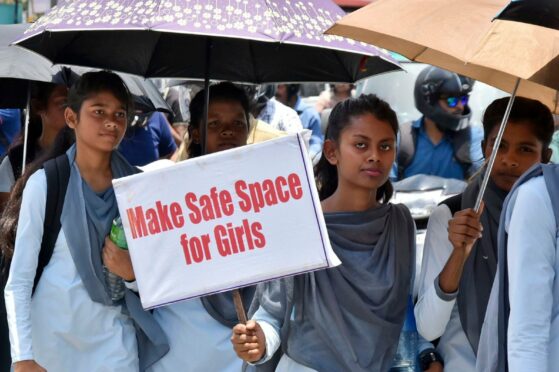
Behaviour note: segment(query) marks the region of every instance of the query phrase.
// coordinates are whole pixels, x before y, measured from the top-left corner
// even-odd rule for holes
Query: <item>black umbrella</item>
[[[559,1],[555,0],[514,0],[495,18],[502,20],[517,21],[559,30]]]
[[[29,26],[24,24],[15,25],[0,25],[0,88],[0,107],[7,108],[26,108],[29,81],[48,82],[70,86],[79,75],[92,70],[91,68],[77,67],[71,68],[52,64],[48,59],[17,46],[10,46],[11,42],[23,33]],[[171,113],[170,109],[158,91],[156,86],[149,80],[128,74],[118,73],[125,82],[132,95],[148,98],[151,105],[152,111],[163,111]]]
[[[0,108],[26,108],[29,114],[30,83],[34,81],[39,82],[46,82],[70,86],[79,75],[92,70],[91,68],[55,66],[47,59],[18,46],[10,46],[10,43],[27,29],[28,25],[19,24],[15,25],[0,25]],[[153,82],[136,76],[121,73],[119,74],[126,84],[136,102],[141,102],[143,111],[163,111],[171,113],[170,109]],[[24,127],[24,146],[27,146],[27,136],[29,120],[29,115],[26,115]],[[25,169],[26,156],[27,150],[24,148],[23,169]]]

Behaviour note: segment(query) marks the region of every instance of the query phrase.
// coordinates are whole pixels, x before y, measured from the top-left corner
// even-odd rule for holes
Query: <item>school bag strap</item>
[[[555,164],[541,164],[544,179],[548,193],[550,197],[556,223],[556,230],[559,235],[559,165]]]
[[[47,182],[47,192],[43,235],[38,259],[38,263],[33,286],[33,294],[44,269],[51,259],[56,241],[58,237],[61,227],[61,223],[60,219],[63,207],[66,192],[70,176],[70,164],[67,155],[64,154],[56,158],[46,161],[43,165]]]
[[[404,174],[405,170],[411,163],[415,154],[415,150],[417,138],[417,128],[414,128],[412,122],[407,122],[400,125],[400,135],[398,151],[397,157],[398,171],[398,179],[402,179]]]

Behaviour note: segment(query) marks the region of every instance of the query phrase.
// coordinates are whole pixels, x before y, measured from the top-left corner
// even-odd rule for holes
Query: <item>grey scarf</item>
[[[503,205],[503,211],[500,221],[500,228],[498,234],[498,267],[482,331],[482,338],[480,342],[480,352],[476,366],[476,371],[491,372],[503,372],[508,371],[507,354],[507,333],[510,310],[508,291],[507,246],[508,235],[506,231],[506,226],[511,216],[517,196],[517,189],[528,180],[543,175],[552,202],[553,208],[556,212],[555,216],[559,232],[559,191],[559,165],[549,165],[537,164],[531,168],[517,181],[507,197]]]
[[[292,278],[279,280],[259,285],[255,301],[274,317],[283,320],[281,335],[283,352],[299,363],[319,371],[387,371],[391,366],[404,320],[414,262],[415,237],[413,221],[406,206],[387,204],[364,212],[346,213],[326,213],[325,218],[332,247],[343,263],[339,267],[305,274]]]
[[[499,188],[490,180],[484,196],[485,209],[481,217],[481,221],[484,231],[482,238],[477,241],[465,263],[459,286],[457,301],[461,324],[474,351],[477,354],[480,335],[489,297],[497,266],[497,237],[502,206],[507,193]],[[484,174],[480,173],[465,190],[462,196],[461,209],[474,208]]]
[[[143,311],[140,300],[136,294],[127,289],[123,300],[114,303],[109,297],[103,273],[101,254],[104,240],[110,231],[112,220],[117,216],[118,210],[112,187],[101,195],[95,194],[85,183],[82,179],[75,161],[76,148],[74,144],[67,152],[71,168],[70,177],[61,217],[62,229],[65,235],[71,255],[81,279],[92,301],[109,306],[117,306],[122,305],[122,312],[128,315],[133,319],[136,330],[140,368],[144,370],[167,353],[169,348],[165,335],[150,313]],[[111,159],[112,177],[117,178],[137,173],[137,169],[133,167],[117,152],[113,152]]]

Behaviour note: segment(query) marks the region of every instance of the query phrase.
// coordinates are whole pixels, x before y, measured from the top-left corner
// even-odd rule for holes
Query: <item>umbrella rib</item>
[[[417,61],[417,58],[429,49],[427,47],[423,47],[422,50],[412,57],[411,60],[416,61]]]
[[[338,61],[349,78],[346,82],[354,82],[355,80],[353,76],[346,66],[344,64],[337,51],[333,50],[332,51],[332,52]]]
[[[255,58],[254,50],[253,45],[253,41],[251,40],[249,40],[249,50],[250,58],[252,65],[253,68],[252,69],[254,72],[254,80],[255,82],[260,84],[261,82],[256,66],[257,66]]]
[[[157,39],[155,43],[154,44],[148,63],[144,72],[143,75],[145,78],[152,77],[147,74],[152,64],[153,59],[156,54],[155,52],[160,39],[162,34],[161,32],[157,32]],[[150,32],[154,32],[155,34],[155,31],[151,30],[147,31]]]

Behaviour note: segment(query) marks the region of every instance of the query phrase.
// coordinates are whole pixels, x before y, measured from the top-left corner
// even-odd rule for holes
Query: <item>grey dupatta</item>
[[[299,363],[319,371],[387,371],[392,364],[404,320],[414,262],[415,238],[413,221],[406,206],[387,204],[364,212],[342,213],[326,213],[325,218],[332,247],[343,263],[338,267],[271,282],[259,285],[255,301],[274,317],[283,320],[281,335],[283,352]]]
[[[506,231],[506,223],[510,220],[516,199],[518,188],[530,179],[543,175],[555,213],[556,224],[559,232],[559,165],[550,165],[536,164],[517,181],[507,197],[503,205],[503,211],[500,221],[500,228],[498,234],[498,252],[499,262],[481,334],[479,352],[475,371],[486,372],[503,372],[508,371],[507,354],[507,333],[510,310],[508,291],[507,246],[508,235]]]
[[[457,299],[458,308],[461,324],[473,350],[477,354],[480,335],[489,297],[497,266],[497,237],[502,206],[508,192],[500,189],[490,180],[484,196],[485,209],[481,217],[481,223],[484,229],[483,237],[477,241],[464,265],[463,273],[460,281]],[[483,177],[481,172],[463,192],[461,209],[473,208],[475,204]]]
[[[127,289],[123,300],[114,303],[109,297],[103,273],[101,253],[105,237],[109,234],[112,221],[117,215],[118,211],[113,189],[111,188],[101,194],[94,193],[83,180],[81,176],[75,160],[76,149],[74,144],[67,152],[71,168],[68,186],[61,217],[62,229],[65,235],[72,258],[82,281],[92,301],[108,306],[117,306],[122,305],[122,312],[130,316],[134,322],[138,344],[138,350],[140,369],[144,370],[158,360],[168,352],[169,348],[166,337],[161,329],[149,312],[143,311],[140,301],[136,294]],[[139,171],[130,165],[116,150],[111,156],[111,166],[113,178],[118,178],[136,173]]]

